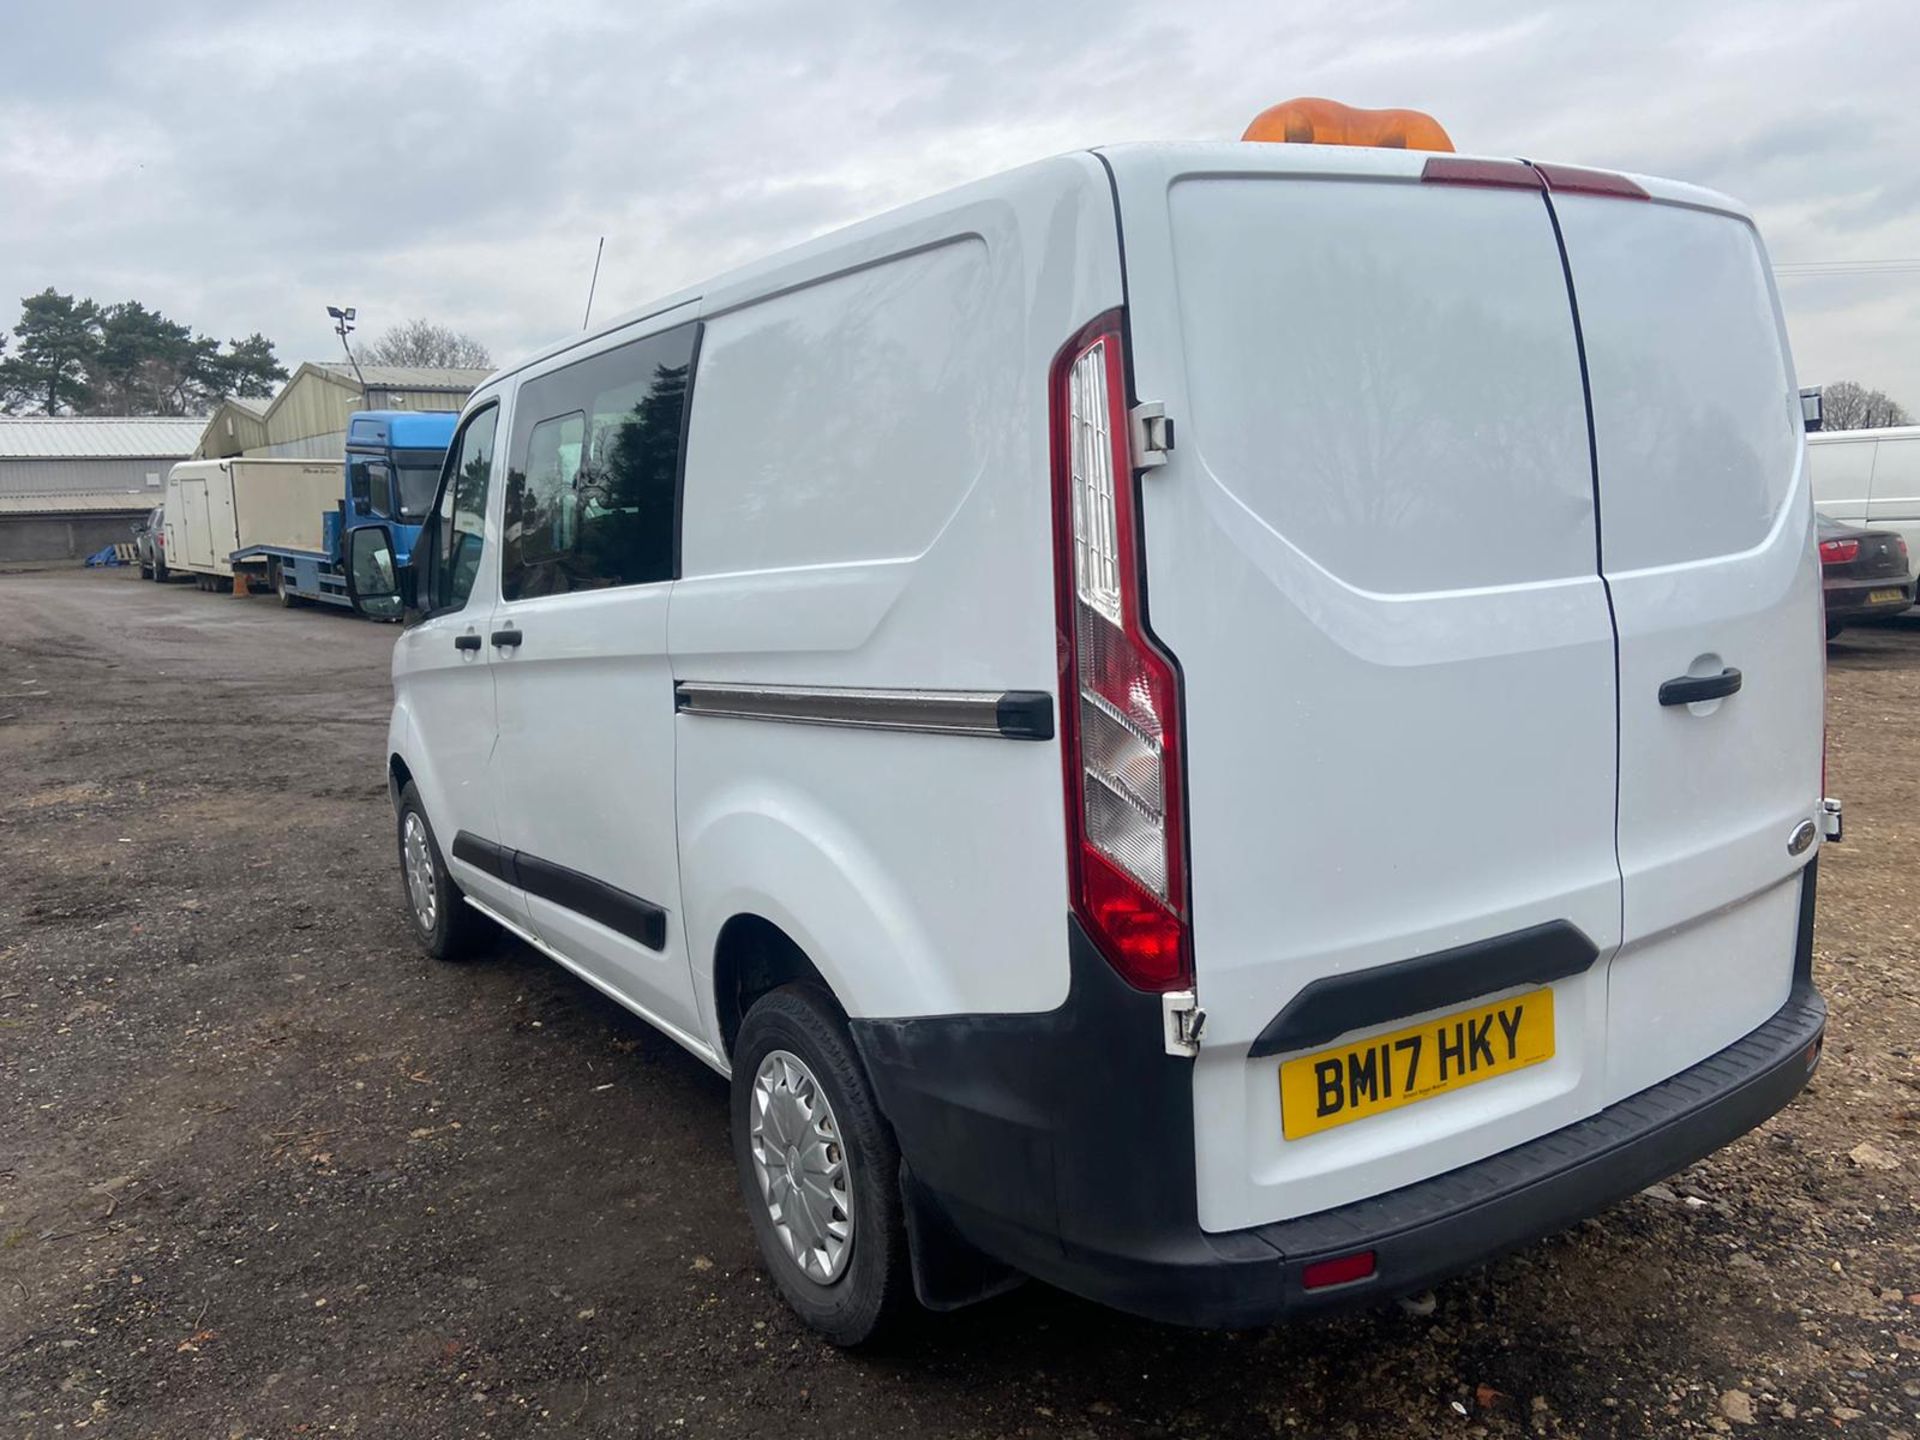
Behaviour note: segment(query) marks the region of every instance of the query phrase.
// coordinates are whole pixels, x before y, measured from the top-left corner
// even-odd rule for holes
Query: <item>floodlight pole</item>
[[[344,351],[360,385],[362,406],[367,403],[367,388],[363,373],[347,341],[347,337],[353,330],[356,311],[353,307],[343,308],[328,306],[326,311],[335,322],[335,329],[340,338]]]

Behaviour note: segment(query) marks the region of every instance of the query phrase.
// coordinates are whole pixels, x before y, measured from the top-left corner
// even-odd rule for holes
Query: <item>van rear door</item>
[[[1759,1025],[1784,1003],[1791,983],[1800,872],[1810,852],[1789,845],[1797,826],[1818,816],[1824,678],[1820,588],[1799,401],[1766,258],[1752,225],[1719,196],[1649,180],[1652,199],[1563,191],[1550,196],[1564,239],[1586,350],[1595,438],[1602,558],[1618,628],[1621,756],[1618,843],[1623,879],[1623,948],[1610,967],[1607,1101],[1627,1096],[1707,1056]],[[1684,704],[1684,696],[1719,688],[1724,697]]]
[[[1419,153],[1243,145],[1105,151],[1120,201],[1136,397],[1164,404],[1176,427],[1171,461],[1141,478],[1149,621],[1183,675],[1195,984],[1208,1020],[1194,1078],[1199,1215],[1216,1231],[1306,1214],[1386,1191],[1505,1149],[1597,1110],[1605,1074],[1605,961],[1618,943],[1621,895],[1614,845],[1616,757],[1614,642],[1598,558],[1598,530],[1578,341],[1553,221],[1536,186],[1424,183]],[[1513,1000],[1550,991],[1547,1054],[1496,1081],[1320,1117],[1312,1096],[1282,1105],[1281,1067],[1335,1045],[1379,1041],[1489,999]],[[1332,1021],[1260,1037],[1307,988],[1405,961],[1435,966],[1477,998],[1373,1010],[1331,1006]]]

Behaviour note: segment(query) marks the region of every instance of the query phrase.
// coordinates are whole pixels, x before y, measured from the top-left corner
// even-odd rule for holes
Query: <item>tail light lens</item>
[[[1053,367],[1051,403],[1063,748],[1071,891],[1075,913],[1107,959],[1130,984],[1145,991],[1172,991],[1190,984],[1179,750],[1179,680],[1170,660],[1146,632],[1143,610],[1143,565],[1129,440],[1120,315],[1115,311],[1086,328],[1064,348]]]
[[[1854,539],[1832,539],[1820,542],[1819,549],[1823,565],[1841,564],[1853,561],[1858,555],[1860,547],[1859,541]]]

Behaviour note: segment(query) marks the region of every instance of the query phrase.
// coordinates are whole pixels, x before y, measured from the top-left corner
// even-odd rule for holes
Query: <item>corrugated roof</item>
[[[192,453],[206,424],[208,417],[6,417],[0,417],[0,459],[75,458],[184,458]]]
[[[369,388],[380,388],[471,392],[494,371],[490,368],[469,368],[363,365],[360,370]],[[345,362],[308,362],[352,384],[359,383],[351,366]]]
[[[145,513],[161,502],[164,496],[160,490],[148,490],[144,492],[55,494],[0,495],[0,515],[19,514],[43,514],[52,515],[105,512]]]

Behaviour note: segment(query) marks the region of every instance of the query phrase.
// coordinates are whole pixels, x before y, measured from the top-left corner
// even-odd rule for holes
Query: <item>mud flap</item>
[[[900,1168],[900,1184],[914,1287],[920,1305],[937,1312],[956,1310],[1006,1293],[1025,1283],[1026,1275],[987,1256],[963,1238],[924,1191],[903,1158]]]

